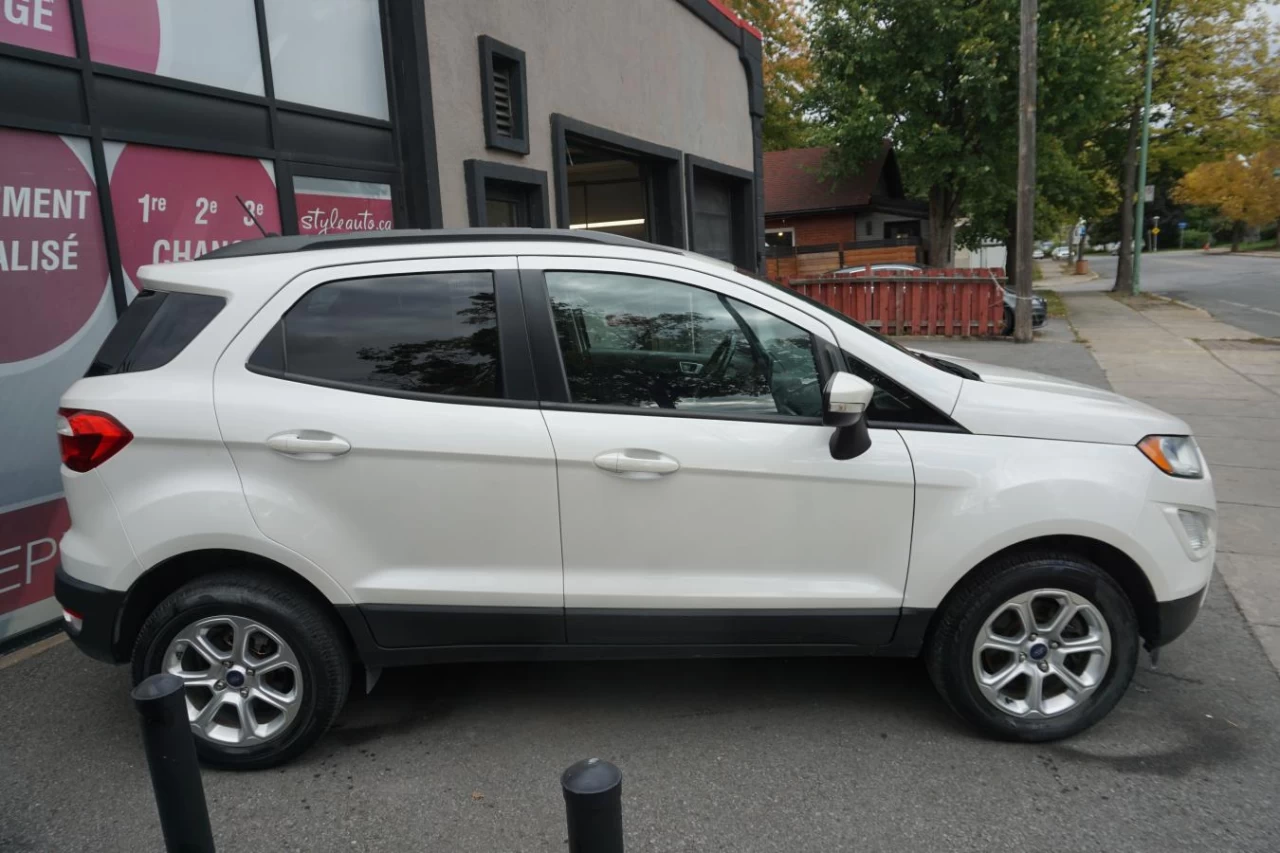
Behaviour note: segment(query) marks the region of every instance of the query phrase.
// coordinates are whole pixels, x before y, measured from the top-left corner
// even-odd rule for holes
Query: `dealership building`
[[[758,270],[763,254],[760,34],[716,0],[0,0],[0,353],[0,642],[58,617],[51,593],[59,539],[69,523],[61,489],[54,421],[58,398],[84,371],[111,325],[135,294],[140,265],[193,259],[214,248],[266,232],[309,234],[410,227],[522,226],[596,229],[691,249]]]

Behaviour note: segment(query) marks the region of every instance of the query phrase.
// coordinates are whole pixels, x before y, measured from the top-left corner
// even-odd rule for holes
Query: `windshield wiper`
[[[938,368],[966,379],[981,381],[981,378],[979,374],[967,368],[952,362],[932,356],[917,352],[914,352],[917,357]]]

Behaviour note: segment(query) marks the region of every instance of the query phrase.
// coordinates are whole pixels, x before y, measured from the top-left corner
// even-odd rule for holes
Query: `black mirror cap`
[[[871,447],[871,440],[865,417],[857,416],[856,422],[850,425],[838,427],[831,435],[829,446],[832,458],[838,460],[846,460],[854,458],[863,454]]]

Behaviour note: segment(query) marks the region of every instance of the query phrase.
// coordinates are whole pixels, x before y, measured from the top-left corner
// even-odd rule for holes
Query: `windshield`
[[[905,347],[896,341],[868,327],[856,320],[806,295],[744,268],[737,268],[736,271],[743,275],[781,290],[815,308],[846,323],[854,326],[861,331],[874,337],[892,347],[904,353],[927,363],[931,363],[915,352]]]

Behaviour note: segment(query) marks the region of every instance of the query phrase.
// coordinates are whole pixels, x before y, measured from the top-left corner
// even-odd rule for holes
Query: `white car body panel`
[[[1163,508],[1181,506],[1205,512],[1217,520],[1211,479],[1178,479],[1163,474],[1133,446],[915,431],[902,432],[915,464],[916,484],[915,527],[904,607],[934,608],[965,573],[991,555],[1021,542],[1048,536],[1080,536],[1104,542],[1127,554],[1145,572],[1158,601],[1175,600],[1204,588],[1213,569],[1212,548],[1194,560],[1184,549]]]
[[[819,426],[560,411],[544,413],[558,452],[564,555],[565,605],[570,608],[893,608],[900,607],[911,538],[913,475],[907,450],[896,430],[874,430],[872,448],[852,465],[832,459],[828,447],[831,429]],[[677,460],[681,469],[673,474],[642,479],[601,472],[592,461],[598,453],[613,448],[652,449]]]
[[[1144,571],[1159,602],[1185,597],[1206,586],[1214,549],[1193,556],[1169,514],[1181,506],[1216,516],[1212,480],[1166,477],[1132,445],[1147,434],[1190,434],[1183,421],[1115,394],[1035,374],[969,363],[984,381],[971,381],[937,368],[775,286],[737,274],[718,262],[638,246],[512,239],[351,247],[143,267],[143,287],[219,295],[227,302],[205,330],[170,363],[153,371],[81,379],[63,397],[63,406],[110,412],[135,434],[127,449],[86,475],[63,470],[73,525],[62,544],[67,574],[115,590],[125,590],[160,562],[194,549],[231,548],[271,559],[302,576],[333,603],[588,608],[935,608],[965,573],[1002,548],[1041,536],[1082,535],[1120,549]],[[830,427],[428,401],[348,391],[254,374],[244,364],[271,325],[307,289],[330,279],[443,269],[530,269],[549,264],[662,277],[719,290],[793,322],[899,383],[969,431],[873,429],[871,450],[849,461],[833,461],[827,449]],[[321,461],[281,457],[263,444],[270,435],[302,428],[342,435],[354,448],[347,456]],[[592,461],[601,451],[652,449],[679,459],[679,473],[638,482],[599,470]]]
[[[973,433],[1066,441],[1134,445],[1148,435],[1188,435],[1192,432],[1184,421],[1148,405],[1096,387],[1014,368],[1000,367],[947,356],[938,356],[968,367],[978,373],[983,381],[965,381],[951,416]]]
[[[232,342],[218,364],[214,385],[221,434],[236,464],[252,516],[265,536],[327,566],[355,603],[561,607],[563,599],[555,462],[550,439],[538,408],[425,401],[358,392],[256,374],[245,367],[249,356],[283,313],[311,288],[338,279],[470,269],[515,269],[515,258],[485,257],[462,260],[429,260],[327,268],[299,275],[277,294]],[[351,444],[351,451],[339,457],[307,459],[281,455],[264,444],[270,436],[298,430],[337,434]]]

